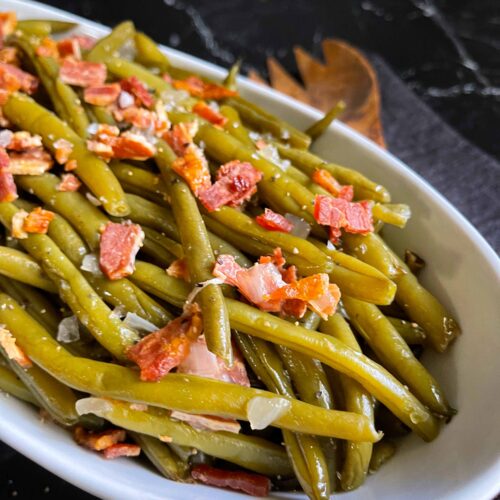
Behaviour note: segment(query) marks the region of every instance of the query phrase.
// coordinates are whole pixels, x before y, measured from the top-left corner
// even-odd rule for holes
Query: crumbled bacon
[[[89,36],[85,35],[76,35],[71,37],[63,39],[57,42],[58,51],[61,58],[71,56],[77,59],[81,59],[81,50],[88,50],[92,48],[95,44],[95,39]]]
[[[213,99],[214,100],[218,100],[237,95],[237,92],[216,84],[205,82],[196,76],[190,76],[184,80],[173,80],[172,83],[175,89],[180,90],[184,90],[191,94],[192,96],[207,100]]]
[[[70,173],[66,174],[63,174],[61,178],[63,179],[56,186],[56,190],[62,192],[75,192],[81,187],[81,183],[75,175]]]
[[[177,156],[183,156],[189,145],[193,143],[194,138],[198,131],[198,122],[182,122],[174,125],[171,130],[167,132],[163,135],[163,139],[168,143]]]
[[[45,210],[40,207],[36,207],[26,216],[24,220],[22,229],[27,233],[46,234],[51,221],[54,219],[55,215],[52,211]]]
[[[275,231],[288,233],[292,231],[293,228],[293,224],[280,214],[276,213],[266,207],[264,213],[256,217],[255,220],[260,226],[270,231]]]
[[[120,159],[124,159],[145,160],[154,156],[156,152],[155,147],[142,135],[127,131],[123,133],[114,141],[112,146],[113,152],[113,158]]]
[[[191,474],[194,479],[205,484],[222,488],[229,488],[235,490],[242,491],[250,495],[258,497],[267,497],[269,493],[271,485],[270,479],[262,475],[235,470],[229,470],[219,469],[205,464],[201,464],[193,467]]]
[[[36,55],[42,57],[50,57],[56,59],[60,58],[59,57],[58,45],[55,40],[49,37],[44,37],[40,43],[35,50]]]
[[[62,82],[71,85],[83,87],[88,87],[101,85],[105,82],[107,73],[105,64],[100,63],[96,63],[85,61],[80,61],[70,58],[65,58],[61,66],[60,67],[59,76]]]
[[[115,83],[111,83],[109,84],[105,84],[87,87],[84,90],[84,101],[90,104],[100,106],[105,106],[113,104],[117,99],[121,91],[119,84]]]
[[[135,106],[131,106],[124,109],[114,113],[115,118],[119,121],[123,121],[129,123],[138,128],[143,129],[149,129],[154,128],[156,117],[155,113],[147,109]]]
[[[69,172],[77,169],[78,168],[78,164],[76,159],[72,159],[70,160],[64,164],[64,170],[67,172]]]
[[[2,106],[7,102],[8,98],[12,93],[17,91],[21,88],[21,84],[18,78],[8,71],[3,67],[3,63],[0,63],[0,106]],[[2,121],[5,121],[5,119],[2,115]]]
[[[348,232],[358,234],[366,234],[374,231],[372,215],[371,211],[372,203],[368,201],[354,202],[350,202],[342,198],[334,198],[330,196],[322,195],[317,195],[315,199],[314,216],[316,221],[321,224],[330,226],[330,233],[332,242],[336,243],[340,234],[340,228]]]
[[[19,66],[20,63],[18,49],[15,47],[5,47],[1,49],[0,50],[0,62],[14,65],[15,66]]]
[[[105,159],[109,159],[113,157],[113,149],[111,145],[99,141],[93,140],[87,140],[87,146],[88,150]]]
[[[346,185],[342,186],[334,177],[330,172],[324,169],[319,169],[314,172],[312,177],[313,181],[338,198],[342,198],[348,201],[352,201],[353,197],[353,185]]]
[[[100,257],[99,262],[101,270],[109,279],[114,280],[120,279],[126,277],[134,272],[135,257],[137,253],[142,245],[144,238],[144,234],[140,226],[129,222],[119,223],[108,222],[105,226],[102,232],[100,242]]]
[[[125,431],[121,429],[111,429],[101,432],[94,432],[85,430],[82,426],[76,426],[74,430],[74,440],[80,445],[94,451],[102,451],[116,444],[124,441],[126,437]]]
[[[166,270],[166,272],[169,276],[177,278],[182,279],[187,282],[191,281],[190,280],[189,273],[185,259],[178,259],[173,261],[170,265]]]
[[[10,153],[9,158],[10,156],[9,171],[14,175],[40,175],[51,169],[53,165],[53,160],[50,154],[41,147],[31,148],[19,153],[16,152]]]
[[[0,38],[4,38],[13,33],[17,25],[17,17],[15,11],[0,12]]]
[[[204,207],[210,212],[226,205],[235,207],[250,199],[257,189],[257,184],[262,178],[262,173],[254,168],[250,163],[235,160],[221,166],[217,173],[217,180],[211,187],[200,193],[199,198]]]
[[[210,173],[207,161],[203,152],[198,146],[191,142],[186,149],[183,156],[176,158],[172,165],[172,169],[182,177],[188,184],[193,193],[197,196],[209,189],[211,184]]]
[[[102,451],[104,458],[109,459],[113,459],[121,457],[135,457],[140,455],[141,451],[141,447],[137,444],[123,443],[118,443],[110,446],[106,448]]]
[[[182,316],[171,321],[163,328],[146,336],[138,343],[128,350],[127,357],[138,365],[141,371],[141,381],[158,381],[169,372],[176,367],[188,356],[191,344],[200,335],[202,328],[202,320],[198,308],[194,308],[190,314]]]
[[[53,147],[55,151],[54,155],[57,162],[62,165],[66,164],[69,160],[69,158],[73,150],[73,144],[66,139],[60,138],[53,143]]]
[[[120,81],[121,88],[135,97],[138,105],[142,105],[148,108],[152,107],[154,103],[153,96],[149,92],[146,86],[134,76],[132,76],[127,78]]]
[[[220,127],[224,126],[227,122],[227,118],[203,101],[198,101],[193,107],[192,111],[201,117],[213,124]]]
[[[38,78],[30,74],[11,64],[4,63],[0,62],[0,76],[1,88],[11,92],[20,89],[29,94],[33,94],[37,90],[39,81]],[[8,88],[4,87],[8,81]]]
[[[32,135],[28,132],[24,131],[19,131],[12,133],[9,144],[5,148],[9,150],[20,151],[24,151],[28,149],[37,148],[42,147],[42,138],[38,135]]]
[[[18,364],[23,368],[30,368],[33,366],[31,361],[21,348],[17,345],[16,340],[8,330],[1,326],[0,327],[0,345],[4,350],[8,358],[14,361]]]
[[[11,202],[18,198],[17,190],[12,173],[10,172],[9,165],[10,160],[4,148],[0,146],[0,202]]]

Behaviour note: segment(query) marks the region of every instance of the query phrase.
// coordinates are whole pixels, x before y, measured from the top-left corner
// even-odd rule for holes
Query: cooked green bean
[[[227,88],[231,90],[237,90],[237,78],[240,72],[242,62],[239,58],[230,68],[226,77],[223,82],[223,85]]]
[[[386,317],[389,321],[398,332],[408,345],[421,345],[425,343],[426,335],[424,330],[416,323],[398,318],[392,317]]]
[[[141,383],[137,371],[121,366],[72,356],[63,348],[32,318],[14,301],[8,295],[0,294],[0,323],[5,324],[27,356],[43,369],[63,383],[80,391],[107,398],[117,399],[197,414],[206,414],[243,420],[247,420],[247,404],[257,396],[272,400],[277,397],[269,392],[191,375],[170,373],[157,383]],[[346,412],[327,410],[282,396],[290,403],[289,410],[272,422],[274,426],[298,432],[374,442],[379,439],[379,435],[364,417]],[[40,340],[46,336],[45,342]]]
[[[135,27],[131,21],[124,21],[116,26],[109,35],[99,40],[86,55],[85,60],[95,62],[103,62],[110,57],[114,57],[126,42],[133,39],[135,31]]]
[[[345,110],[346,106],[343,101],[339,101],[319,120],[311,125],[305,132],[306,134],[310,136],[313,141],[320,137],[324,132],[337,117]]]
[[[0,245],[0,274],[19,281],[36,287],[52,293],[58,292],[56,287],[43,271],[35,260],[21,251]]]
[[[254,147],[254,143],[250,137],[248,131],[244,126],[241,121],[238,113],[235,109],[230,106],[226,105],[222,105],[220,108],[220,112],[227,120],[226,124],[224,125],[224,129],[230,134],[236,138],[246,146],[252,148]]]
[[[167,72],[170,65],[168,58],[159,48],[153,40],[145,34],[141,32],[135,32],[134,38],[136,50],[136,54],[135,58],[137,62],[147,67],[154,67],[163,72]]]
[[[105,162],[101,160],[87,149],[85,142],[65,123],[55,115],[38,104],[26,95],[16,93],[11,95],[2,109],[5,116],[19,128],[41,136],[45,146],[54,153],[53,143],[58,139],[63,138],[72,143],[73,149],[70,158],[77,161],[78,166],[75,171],[80,178],[101,202],[108,213],[118,216],[123,216],[128,213],[128,209],[121,186],[118,181]]]
[[[396,226],[403,229],[411,216],[411,210],[409,206],[405,204],[385,204],[375,203],[372,209],[373,217],[377,220]]]
[[[19,20],[17,23],[16,28],[29,35],[41,36],[47,36],[53,33],[59,33],[70,30],[76,26],[76,24],[72,22],[57,20],[37,20]]]
[[[37,406],[38,402],[31,392],[14,373],[7,367],[0,364],[0,390],[21,400]]]
[[[168,196],[166,187],[160,176],[141,168],[135,167],[126,163],[117,161],[112,161],[110,166],[117,179],[123,184],[137,188],[143,193],[150,192],[165,199]]]
[[[380,467],[393,457],[396,451],[396,445],[390,441],[382,440],[374,445],[374,448],[372,458],[370,462],[369,469],[370,473],[376,472]]]

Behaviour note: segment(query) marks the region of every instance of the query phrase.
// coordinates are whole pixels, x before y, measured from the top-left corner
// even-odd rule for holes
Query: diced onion
[[[275,146],[270,143],[263,148],[258,151],[258,155],[278,166],[282,170],[286,171],[290,165],[290,160],[282,160]]]
[[[260,430],[265,428],[289,411],[291,404],[289,400],[279,397],[269,398],[260,396],[256,396],[250,400],[247,406],[247,417],[251,427],[254,430]]]
[[[327,245],[327,249],[330,250],[336,250],[336,249],[335,245],[330,241],[332,240],[328,240]]]
[[[134,98],[129,92],[125,91],[121,91],[118,98],[118,106],[122,109],[127,108],[134,105],[135,101]]]
[[[90,397],[81,399],[76,402],[75,407],[76,411],[79,416],[91,413],[101,417],[105,418],[108,413],[112,411],[113,408],[111,404],[103,398]]]
[[[124,320],[124,324],[130,328],[143,331],[150,333],[159,330],[156,326],[150,322],[142,318],[135,313],[127,312]]]
[[[93,274],[98,275],[102,274],[99,265],[99,261],[96,254],[91,253],[84,256],[82,263],[80,267],[81,270],[89,272]]]
[[[124,318],[127,314],[127,312],[124,306],[120,305],[114,308],[109,317],[121,319]]]
[[[11,131],[7,129],[0,131],[0,147],[6,148],[10,143],[12,139],[13,135],[12,131]]]
[[[219,278],[213,278],[203,282],[197,283],[188,296],[185,303],[185,307],[189,306],[194,300],[197,295],[201,290],[207,286],[212,285],[217,285],[224,284],[224,281]]]
[[[69,343],[77,341],[80,339],[80,335],[78,321],[77,317],[73,315],[65,318],[58,324],[57,339],[58,341],[64,343]]]
[[[295,236],[306,239],[308,237],[311,230],[311,226],[303,219],[292,214],[288,213],[284,215],[286,219],[293,224],[293,228],[290,233]]]
[[[91,136],[93,136],[97,134],[98,130],[99,130],[100,124],[96,122],[93,122],[89,124],[87,128],[87,133]]]
[[[97,198],[93,195],[91,193],[87,192],[86,195],[85,195],[89,202],[91,203],[95,206],[101,206],[102,204],[102,202]]]

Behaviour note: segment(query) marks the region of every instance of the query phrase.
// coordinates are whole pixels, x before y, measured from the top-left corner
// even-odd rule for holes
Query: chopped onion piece
[[[247,417],[251,427],[254,430],[260,430],[265,428],[283,415],[290,409],[291,403],[286,399],[278,397],[270,398],[260,396],[256,396],[250,400],[247,406]]]
[[[57,341],[64,343],[69,343],[77,341],[80,339],[80,335],[78,321],[77,317],[73,315],[65,318],[60,322],[58,326],[57,337]]]
[[[85,195],[89,202],[93,204],[95,206],[101,206],[102,204],[102,202],[97,198],[89,192],[87,192],[86,195]]]
[[[284,171],[288,169],[291,164],[289,160],[284,160],[280,157],[276,147],[272,144],[268,144],[263,148],[258,151],[258,153],[260,156],[276,165]]]
[[[330,250],[336,250],[336,249],[335,245],[330,241],[332,240],[328,240],[327,245],[327,249]]]
[[[80,267],[81,270],[89,272],[93,274],[98,275],[102,274],[99,265],[99,260],[96,254],[91,253],[84,256],[82,263]]]
[[[101,417],[105,418],[108,413],[112,411],[113,407],[108,401],[102,398],[90,397],[86,398],[80,399],[76,402],[75,407],[76,411],[79,416],[91,413]]]
[[[130,328],[138,330],[145,331],[149,333],[157,331],[159,329],[155,325],[134,313],[128,312],[127,313],[124,320],[124,324]]]
[[[295,236],[306,239],[309,235],[311,230],[311,226],[303,219],[292,214],[288,213],[284,215],[286,219],[293,224],[293,228],[290,233]]]
[[[11,141],[13,136],[13,132],[7,129],[3,129],[5,130],[0,131],[0,147],[4,148],[8,147]]]
[[[89,124],[87,128],[87,133],[91,136],[93,136],[97,134],[98,130],[99,130],[100,124],[96,122],[93,122]]]
[[[118,106],[122,109],[127,108],[134,105],[135,101],[134,98],[129,92],[125,91],[121,91],[118,98]]]
[[[127,314],[127,312],[124,306],[120,305],[121,306],[116,306],[113,310],[110,315],[110,317],[115,318],[121,319],[125,317]]]
[[[189,294],[186,300],[184,308],[185,308],[191,304],[194,300],[197,295],[201,290],[207,286],[212,285],[217,285],[224,284],[224,281],[219,278],[213,278],[203,282],[197,283]]]

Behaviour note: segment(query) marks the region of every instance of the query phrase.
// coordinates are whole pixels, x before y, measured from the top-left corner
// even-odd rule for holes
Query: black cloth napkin
[[[378,73],[382,95],[383,123],[389,150],[430,182],[434,187],[448,198],[478,229],[496,250],[500,250],[500,164],[467,141],[448,125],[424,103],[400,80],[380,57],[373,55],[371,59]],[[6,446],[0,443],[0,498],[10,498],[15,492],[15,497],[20,499],[47,498],[71,498],[75,500],[88,500],[92,497],[50,474]]]

